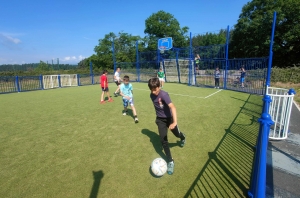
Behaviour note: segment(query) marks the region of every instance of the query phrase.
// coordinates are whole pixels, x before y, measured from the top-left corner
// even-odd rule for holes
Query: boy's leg
[[[128,101],[129,100],[123,99],[123,104],[124,108],[123,115],[127,115],[127,111]]]
[[[179,146],[183,147],[185,144],[185,138],[186,140],[185,135],[185,134],[180,131],[178,125],[176,125],[171,131],[175,136],[181,139],[181,145]],[[173,121],[173,119],[171,119],[170,123],[174,122]],[[169,125],[168,126],[169,128]]]
[[[102,104],[104,104],[105,103],[104,98],[104,92],[106,91],[102,91],[100,102]]]
[[[112,98],[110,96],[109,92],[109,88],[107,88],[109,87],[105,88],[105,91],[108,98],[108,102],[113,102]]]
[[[167,133],[168,131],[167,123],[167,119],[164,119],[156,118],[156,123],[158,127],[159,134],[161,143],[167,158],[167,162],[169,162],[173,161],[168,143]]]
[[[138,120],[136,110],[134,106],[134,101],[132,97],[130,101],[129,99],[129,102],[131,106],[132,112],[133,110],[134,119],[135,123],[138,123]]]

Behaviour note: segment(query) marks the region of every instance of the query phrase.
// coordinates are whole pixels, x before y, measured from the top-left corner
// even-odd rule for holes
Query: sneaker
[[[214,88],[216,88],[215,86]]]
[[[134,120],[136,124],[137,123],[139,122],[137,117],[136,116]]]
[[[174,161],[168,163],[167,173],[170,175],[172,175],[174,171]]]
[[[216,88],[219,89],[219,87]]]
[[[117,93],[114,92],[114,96],[117,97],[118,96]]]
[[[185,139],[180,141],[180,146],[183,147],[184,147],[186,140]]]
[[[105,104],[105,101],[100,101],[100,104]]]
[[[123,112],[123,115],[126,116],[127,114],[127,112]]]
[[[111,98],[107,101],[109,102],[113,102],[113,100]]]

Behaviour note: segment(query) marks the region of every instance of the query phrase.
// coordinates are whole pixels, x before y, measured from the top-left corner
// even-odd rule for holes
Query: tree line
[[[243,6],[241,13],[237,22],[230,30],[229,47],[229,59],[238,58],[265,57],[269,55],[270,38],[271,34],[274,10],[277,12],[275,34],[273,46],[273,67],[277,67],[281,68],[293,66],[299,66],[300,62],[300,0],[252,0]],[[99,39],[98,45],[94,46],[94,54],[78,63],[78,69],[89,69],[89,63],[92,62],[93,70],[109,69],[113,69],[113,63],[112,42],[114,43],[115,59],[118,62],[136,62],[136,42],[138,41],[138,52],[153,51],[157,50],[157,42],[159,38],[169,37],[173,37],[173,47],[182,48],[189,47],[190,39],[188,26],[181,27],[177,19],[171,14],[161,10],[149,16],[145,21],[144,37],[138,36],[134,36],[129,33],[123,32],[116,33],[111,32],[105,35],[104,38]],[[222,29],[218,32],[201,34],[192,36],[192,44],[194,47],[199,46],[207,46],[221,44],[225,44],[227,31],[228,30]],[[40,68],[45,68],[44,63],[39,63],[42,64]]]
[[[300,61],[300,0],[252,0],[242,7],[242,11],[236,24],[230,29],[229,50],[229,58],[240,58],[263,57],[269,56],[269,50],[274,10],[277,12],[275,34],[273,46],[273,66],[282,67],[288,67],[294,65],[299,65]],[[181,27],[176,18],[171,14],[164,11],[159,11],[149,16],[145,21],[145,37],[135,36],[121,31],[117,35],[111,32],[107,34],[101,39],[99,39],[99,44],[94,48],[95,54],[79,63],[83,67],[87,67],[89,62],[92,61],[94,67],[101,68],[99,67],[113,68],[112,47],[112,42],[114,42],[115,58],[117,62],[136,62],[136,41],[138,41],[138,48],[139,52],[156,50],[158,38],[173,37],[173,47],[178,47],[183,48],[189,46],[189,29],[187,26]],[[218,44],[225,44],[227,31],[228,30],[222,29],[216,33],[208,33],[200,35],[196,35],[192,37],[192,46],[206,46]]]

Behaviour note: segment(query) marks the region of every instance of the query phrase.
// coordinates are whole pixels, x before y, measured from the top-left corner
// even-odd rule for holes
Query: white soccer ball
[[[151,169],[154,175],[159,176],[160,176],[164,175],[167,171],[167,164],[165,160],[161,158],[157,158],[153,160],[151,165]]]

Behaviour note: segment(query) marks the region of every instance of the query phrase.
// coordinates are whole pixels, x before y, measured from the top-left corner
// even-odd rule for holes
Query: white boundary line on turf
[[[294,104],[299,111],[300,111],[300,107],[298,105],[294,100],[293,102]]]
[[[204,99],[208,98],[217,93],[223,90],[221,89],[205,97],[192,96],[188,95],[178,94],[168,92],[168,94],[180,96],[182,96],[194,98],[199,98]],[[150,94],[150,91],[145,89],[143,89],[133,88],[136,90],[149,91]]]
[[[210,97],[214,95],[215,94],[216,94],[221,91],[223,90],[221,89],[205,97],[205,99]]]

